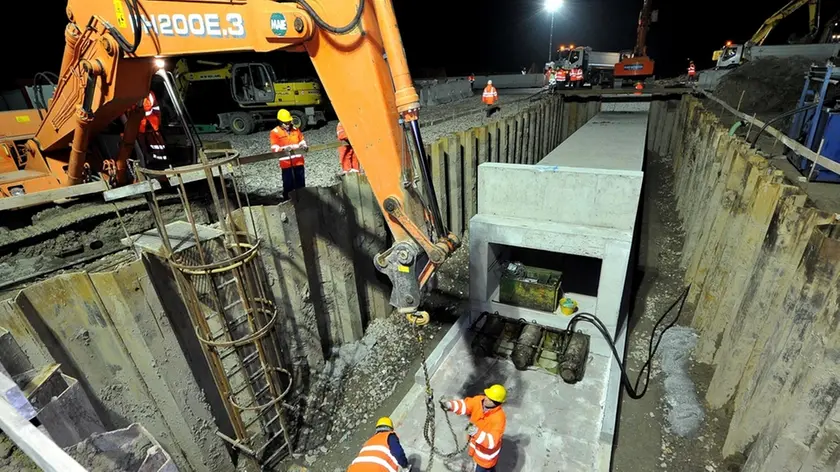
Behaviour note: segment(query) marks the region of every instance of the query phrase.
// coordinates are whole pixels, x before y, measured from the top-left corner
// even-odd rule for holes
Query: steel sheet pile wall
[[[712,408],[730,407],[734,413],[723,450],[724,457],[743,452],[748,455],[744,471],[825,470],[835,468],[840,435],[840,359],[836,354],[840,345],[840,233],[834,215],[809,206],[806,195],[797,187],[785,183],[781,172],[750,150],[742,140],[732,136],[697,99],[686,97],[677,106],[658,104],[659,127],[652,133],[651,149],[673,157],[678,208],[686,232],[683,254],[686,282],[692,284],[689,301],[697,307],[691,324],[701,333],[694,357],[716,367],[706,398]]]
[[[596,99],[564,102],[560,96],[551,96],[542,99],[530,107],[511,117],[445,137],[426,145],[426,153],[430,156],[432,177],[441,210],[450,230],[459,235],[463,234],[469,220],[477,212],[477,168],[481,163],[488,162],[533,164],[537,162],[590,119],[598,113],[600,101]]]
[[[178,329],[167,315],[162,302],[171,299],[156,286],[162,280],[153,280],[146,271],[143,262],[139,260],[110,272],[96,273],[68,273],[27,287],[13,299],[0,301],[0,326],[8,329],[36,368],[52,362],[59,363],[63,372],[78,379],[103,425],[109,430],[118,429],[138,421],[157,439],[182,471],[230,471],[234,469],[223,442],[215,434],[216,426],[205,396],[215,391],[212,385],[201,385],[194,379],[211,378],[204,363],[206,375],[189,376],[190,368],[200,368],[201,364],[191,365],[181,351],[175,333]],[[184,324],[189,325],[189,319],[180,319]],[[190,331],[181,332],[193,337]]]

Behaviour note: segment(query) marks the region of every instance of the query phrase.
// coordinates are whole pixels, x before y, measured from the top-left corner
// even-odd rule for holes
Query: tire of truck
[[[231,113],[230,126],[232,133],[238,135],[246,135],[252,133],[255,127],[255,122],[253,118],[249,113],[241,112]]]
[[[292,115],[292,121],[294,126],[303,131],[307,128],[308,124],[308,119],[304,111],[298,110],[290,110],[290,114]]]

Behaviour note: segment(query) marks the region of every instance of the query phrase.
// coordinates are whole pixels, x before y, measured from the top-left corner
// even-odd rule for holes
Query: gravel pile
[[[334,447],[341,446],[352,433],[360,427],[369,429],[374,420],[372,416],[378,407],[393,394],[398,383],[404,379],[412,362],[417,357],[419,348],[412,328],[401,315],[395,314],[391,317],[373,321],[360,341],[344,345],[333,350],[333,355],[319,376],[314,380],[308,396],[300,433],[301,440],[297,450],[303,451],[305,462],[311,465]],[[431,336],[442,328],[438,325],[431,323],[423,329],[426,336]]]
[[[474,113],[431,126],[423,126],[422,131],[424,142],[431,143],[444,136],[514,115],[531,104],[524,95],[514,95],[506,96],[502,91],[499,102],[501,109],[490,118],[486,118],[484,108],[480,96],[470,98],[444,105],[424,108],[421,112],[421,121],[429,121],[456,115],[474,109]],[[273,160],[258,162],[243,166],[246,191],[250,194],[273,200],[280,200],[282,193],[282,180],[277,161]],[[306,154],[306,186],[328,186],[336,184],[341,171],[336,148],[318,151],[312,151]],[[269,152],[268,130],[264,130],[245,136],[222,133],[202,136],[207,141],[230,141],[235,149],[239,150],[242,156],[258,155]],[[337,121],[331,121],[319,128],[305,131],[305,137],[308,145],[335,143]]]
[[[760,114],[784,112],[795,108],[801,93],[804,82],[804,75],[809,69],[813,61],[807,57],[794,57],[778,58],[772,57],[757,59],[746,63],[722,77],[715,90],[715,95],[734,107],[741,103],[740,109],[749,114],[755,113]],[[741,101],[742,91],[744,95]]]

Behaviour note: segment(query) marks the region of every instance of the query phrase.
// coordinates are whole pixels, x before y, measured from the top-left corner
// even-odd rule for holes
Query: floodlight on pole
[[[549,50],[549,55],[548,62],[551,62],[554,49],[553,42],[553,28],[555,12],[559,9],[562,4],[562,0],[545,0],[544,6],[545,10],[549,13],[551,18],[550,23]]]

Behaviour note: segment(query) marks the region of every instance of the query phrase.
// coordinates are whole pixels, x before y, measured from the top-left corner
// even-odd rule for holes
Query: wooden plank
[[[450,223],[449,230],[456,234],[462,236],[464,227],[464,185],[463,181],[464,177],[464,160],[462,156],[462,143],[459,135],[455,134],[447,137],[448,150],[447,151],[447,170],[449,186]]]
[[[819,158],[815,152],[809,149],[800,143],[790,138],[781,132],[769,125],[765,132],[776,138],[788,148],[812,162],[819,161],[818,164],[835,173],[840,174],[840,163],[832,161],[824,157]],[[743,121],[753,124],[753,127],[760,129],[765,126],[764,122],[758,119],[740,112],[730,106],[710,93],[703,90],[698,90],[708,98],[719,104]]]
[[[445,225],[449,227],[449,217],[448,196],[446,170],[445,146],[446,144],[444,139],[439,139],[432,144],[431,153],[431,176],[442,217]]]
[[[22,291],[14,301],[34,326],[41,339],[48,340],[48,347],[55,359],[66,373],[79,380],[106,428],[113,429],[126,426],[134,421],[142,421],[144,425],[172,455],[177,465],[186,469],[188,462],[174,439],[173,434],[137,366],[131,356],[87,274],[81,273],[66,273],[30,286]]]
[[[532,110],[526,110],[524,114],[523,127],[523,132],[524,136],[523,141],[523,151],[520,163],[525,164],[529,164],[533,157],[533,138],[534,134],[533,130],[534,122],[534,118]]]
[[[490,137],[492,136],[489,131],[489,126],[483,126],[472,129],[477,142],[476,154],[477,158],[477,165],[479,165],[490,160]]]
[[[318,322],[312,299],[309,294],[307,271],[295,207],[292,201],[286,201],[277,206],[255,207],[250,211],[243,212],[248,221],[253,214],[253,222],[248,225],[266,243],[261,246],[266,276],[281,314],[279,329],[283,336],[295,379],[304,382],[309,376],[310,370],[321,370],[324,364],[324,352]]]
[[[382,282],[372,261],[377,254],[386,249],[387,233],[381,210],[365,174],[352,173],[342,177],[345,198],[349,201],[352,212],[348,214],[350,233],[353,238],[353,246],[357,288],[360,299],[360,306],[365,324],[373,320],[386,317],[390,314],[389,295],[390,288]]]
[[[499,132],[500,133],[499,140],[499,154],[497,162],[502,163],[508,163],[508,156],[510,147],[511,147],[509,139],[510,124],[510,119],[505,119],[505,120],[498,122],[500,127]]]
[[[137,260],[114,271],[89,274],[90,280],[123,344],[147,387],[157,409],[161,412],[171,434],[169,438],[160,438],[163,442],[178,448],[194,471],[232,471],[234,467],[228,455],[219,453],[225,447],[221,439],[215,435],[193,428],[194,424],[213,424],[214,419],[207,404],[203,402],[198,394],[201,390],[191,374],[189,362],[181,353],[179,343],[141,262]],[[167,353],[166,362],[159,358],[159,353]]]
[[[464,229],[468,229],[470,220],[477,212],[477,175],[478,157],[480,145],[477,138],[478,129],[472,129],[461,133],[461,141],[464,147],[463,161],[464,163]]]
[[[16,209],[64,199],[99,193],[109,190],[107,184],[103,181],[94,182],[81,184],[42,191],[24,195],[10,197],[0,198],[0,211]]]
[[[45,472],[86,472],[86,470],[74,460],[48,437],[20,415],[5,401],[0,401],[0,427],[7,436],[38,466]]]

